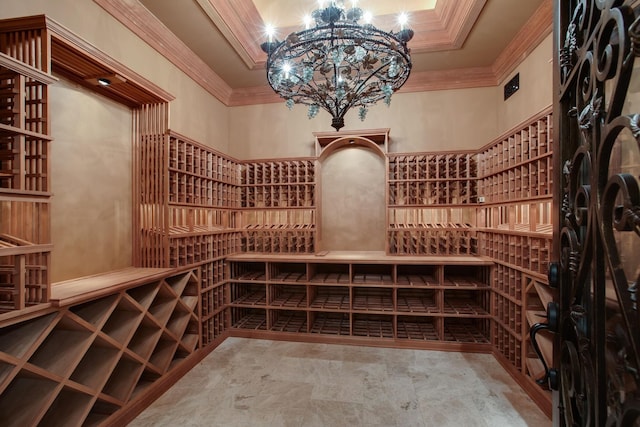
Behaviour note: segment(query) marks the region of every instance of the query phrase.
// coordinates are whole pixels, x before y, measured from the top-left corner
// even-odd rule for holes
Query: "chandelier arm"
[[[333,115],[333,110],[329,104],[320,96],[315,96],[317,94],[317,90],[312,86],[308,84],[304,85],[308,87],[312,90],[311,91],[314,96],[309,96],[308,97],[313,99],[314,102]],[[304,102],[300,102],[306,105],[311,105],[313,104],[308,104]],[[299,87],[303,87],[302,85]]]
[[[378,74],[382,69],[389,66],[389,63],[386,63],[377,68],[374,72],[369,73],[369,76],[356,88],[358,93],[362,87],[372,78]],[[393,86],[395,86],[398,82],[402,81],[401,86],[407,80],[411,69],[409,62],[408,65],[403,67],[403,72],[400,78],[395,79]],[[408,75],[404,76],[405,72]]]
[[[312,95],[306,95],[306,97],[312,99],[316,105],[317,104],[328,112],[333,116],[337,116],[338,112],[332,108],[330,104],[325,101],[320,95],[316,96],[317,92],[314,87],[308,84],[303,85],[298,85],[298,88],[309,87]],[[315,105],[311,103],[304,102],[302,95],[296,93],[292,93],[290,97],[292,99],[301,99],[297,102],[304,105]],[[300,78],[297,74],[295,78]],[[285,97],[281,95],[285,99],[289,99]]]
[[[355,94],[360,93],[361,89],[366,86],[367,82],[373,78],[378,72],[389,65],[388,63],[382,65],[368,76],[365,80],[360,83],[355,89]],[[345,106],[346,108],[341,109],[340,114],[339,112],[340,117],[344,117],[349,109],[354,106],[359,105],[357,101],[362,101],[355,97]],[[364,100],[362,103],[363,106],[368,105],[376,101],[368,101]]]

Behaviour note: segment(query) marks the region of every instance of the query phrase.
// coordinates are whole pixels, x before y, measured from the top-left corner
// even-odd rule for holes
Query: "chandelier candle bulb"
[[[358,2],[351,0],[351,7],[347,10],[344,1],[327,3],[319,0],[320,8],[312,12],[311,18],[304,18],[305,29],[288,35],[283,41],[275,41],[273,28],[268,33],[268,41],[261,44],[261,49],[268,55],[266,67],[268,83],[284,99],[288,108],[298,103],[309,107],[308,114],[309,118],[315,117],[320,107],[332,115],[332,125],[337,131],[344,126],[344,116],[353,107],[359,107],[358,117],[364,121],[369,106],[373,105],[382,100],[389,106],[392,94],[404,84],[408,78],[412,67],[408,42],[413,38],[413,30],[406,28],[407,18],[405,13],[401,21],[401,30],[396,33],[379,29],[370,24],[370,16],[357,7]],[[357,23],[364,15],[365,25]]]
[[[408,17],[405,13],[401,13],[398,18],[399,24],[400,22],[400,27],[401,31],[404,31],[405,29],[405,25],[406,25],[408,21]]]

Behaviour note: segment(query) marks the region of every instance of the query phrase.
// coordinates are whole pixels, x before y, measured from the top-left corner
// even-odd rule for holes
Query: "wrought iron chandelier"
[[[415,33],[403,25],[397,33],[383,31],[368,23],[358,24],[364,15],[363,10],[356,6],[356,1],[352,1],[352,7],[347,9],[342,1],[331,1],[329,6],[319,8],[313,12],[305,30],[292,33],[283,41],[278,41],[269,34],[269,40],[261,44],[262,50],[268,54],[267,67],[267,79],[273,90],[286,100],[286,105],[291,109],[295,103],[308,105],[308,118],[314,118],[321,107],[333,116],[332,125],[337,131],[344,126],[344,116],[350,108],[359,107],[359,118],[364,121],[369,107],[381,99],[389,106],[392,94],[404,84],[409,76],[412,64],[407,44]],[[309,28],[314,21],[316,26]]]

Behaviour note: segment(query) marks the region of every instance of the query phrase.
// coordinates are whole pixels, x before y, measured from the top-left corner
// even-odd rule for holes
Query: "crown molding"
[[[136,0],[92,0],[99,5],[195,81],[208,92],[227,106],[239,106],[283,102],[267,84],[263,86],[232,89],[192,51],[143,6]],[[525,59],[552,30],[553,19],[552,0],[546,0],[523,27],[490,67],[437,71],[414,72],[399,93],[496,86]],[[428,49],[433,50],[448,49],[452,47],[442,43],[454,43],[462,45],[487,0],[456,0],[458,8],[450,6],[453,2],[437,2],[435,9],[413,14],[412,21],[416,20],[420,26],[428,24],[437,41],[432,40]],[[238,44],[246,47],[247,59],[259,54],[263,58],[255,63],[255,67],[265,66],[265,53],[256,50],[257,44],[253,39],[242,39],[242,34],[248,34],[247,28],[261,27],[261,21],[251,0],[196,0],[207,14],[211,13],[220,14],[233,13],[235,17],[226,23],[230,32],[241,24],[245,30],[234,32]],[[382,27],[382,19],[396,20],[390,15],[375,18]],[[458,28],[453,32],[459,36],[443,35],[446,29]],[[414,47],[415,37],[412,41],[412,52],[418,52],[421,47]]]
[[[282,98],[274,92],[272,88],[267,84],[262,86],[241,88],[234,89],[228,105],[233,107],[251,105],[285,102]]]
[[[412,73],[409,79],[397,93],[405,93],[468,88],[496,86],[498,82],[490,66],[475,68],[435,71],[427,71],[416,73]],[[259,104],[278,103],[283,102],[283,99],[274,92],[268,84],[263,86],[234,89],[228,105],[233,107]]]
[[[486,3],[486,0],[477,0],[473,1],[461,1],[457,2],[450,19],[442,19],[447,23],[445,26],[449,32],[451,42],[451,46],[459,49],[462,47]],[[446,4],[450,5],[452,3],[448,2]]]
[[[452,69],[412,73],[407,81],[398,92],[400,93],[432,91],[441,90],[471,88],[493,86],[497,86],[497,80],[491,68],[492,67],[479,67],[475,68]]]
[[[252,0],[196,0],[205,13],[223,35],[246,64],[250,70],[264,68],[266,61],[266,56],[259,46],[259,42],[264,36],[264,23]]]
[[[484,6],[487,0],[457,0],[455,1],[437,1],[435,9],[413,12],[411,16],[412,27],[416,35],[412,41],[412,51],[417,53],[461,48]],[[266,62],[266,55],[259,48],[259,41],[264,39],[264,30],[265,24],[251,0],[196,0],[208,17],[220,30],[248,67],[253,70],[263,68]],[[382,15],[375,18],[378,27],[391,29],[397,26],[397,15]],[[299,30],[299,27],[291,26],[278,29],[281,37]]]
[[[93,1],[105,10],[121,23],[191,78],[204,89],[226,105],[227,105],[233,90],[203,61],[137,0],[95,0]]]

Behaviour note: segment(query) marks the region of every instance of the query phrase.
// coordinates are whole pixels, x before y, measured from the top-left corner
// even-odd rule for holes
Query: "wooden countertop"
[[[160,279],[174,270],[169,268],[141,268],[130,267],[122,269],[59,282],[52,283],[51,294],[51,301],[52,305],[58,307],[73,304],[84,301],[96,299],[102,296],[108,295],[121,290],[137,286],[142,283]]]
[[[429,256],[387,255],[384,251],[327,251],[314,254],[262,254],[248,253],[232,255],[227,258],[230,261],[252,261],[263,262],[267,261],[280,262],[336,263],[388,264],[450,265],[492,265],[493,261],[489,258],[467,255]]]

